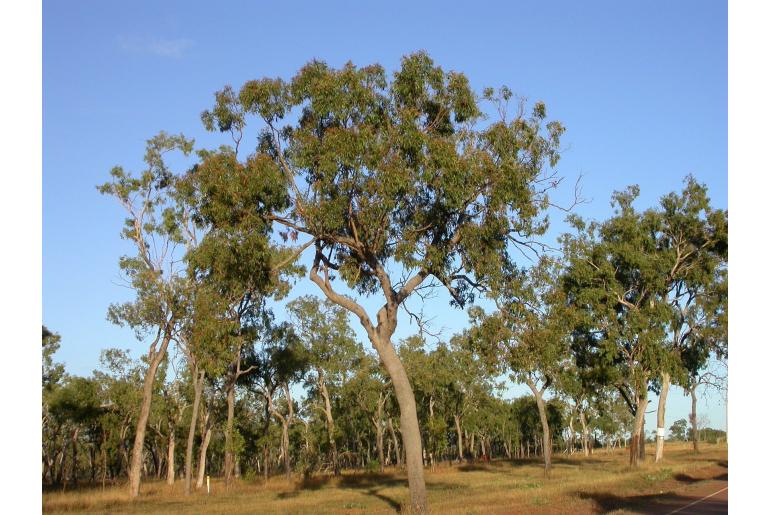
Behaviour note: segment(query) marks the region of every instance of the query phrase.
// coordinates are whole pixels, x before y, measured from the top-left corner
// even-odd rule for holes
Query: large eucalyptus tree
[[[202,115],[207,128],[230,133],[236,147],[203,154],[200,168],[208,179],[204,195],[223,226],[237,227],[244,244],[253,244],[249,225],[261,231],[268,225],[301,244],[298,250],[313,249],[310,278],[330,300],[357,316],[391,378],[400,410],[412,509],[419,512],[427,508],[422,459],[422,447],[413,391],[391,339],[397,327],[399,310],[417,289],[440,284],[448,290],[455,304],[463,307],[487,281],[513,265],[509,249],[543,233],[546,225],[540,215],[550,205],[546,192],[559,183],[551,169],[559,159],[558,144],[564,129],[557,121],[546,123],[545,105],[537,102],[528,117],[522,108],[509,117],[504,106],[512,93],[504,87],[497,97],[491,88],[482,95],[497,106],[495,120],[485,120],[479,99],[462,73],[443,71],[424,52],[405,57],[391,79],[380,65],[357,67],[350,63],[337,70],[320,61],[309,62],[290,81],[270,77],[245,83],[238,93],[228,87],[217,93],[215,107]],[[248,117],[259,119],[259,136],[254,152],[243,161],[237,159]],[[345,295],[344,285],[357,296],[381,295],[383,306],[372,316],[355,296]]]

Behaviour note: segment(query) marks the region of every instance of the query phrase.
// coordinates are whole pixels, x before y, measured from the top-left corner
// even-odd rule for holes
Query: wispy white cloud
[[[171,39],[165,39],[153,37],[133,37],[119,36],[118,43],[123,50],[132,53],[138,53],[149,54],[161,57],[177,59],[183,57],[184,53],[193,45],[193,41],[185,38]]]

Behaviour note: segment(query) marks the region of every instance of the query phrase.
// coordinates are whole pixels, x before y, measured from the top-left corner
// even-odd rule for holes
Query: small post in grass
[[[208,474],[206,477],[207,493],[207,495],[210,494],[210,477]]]

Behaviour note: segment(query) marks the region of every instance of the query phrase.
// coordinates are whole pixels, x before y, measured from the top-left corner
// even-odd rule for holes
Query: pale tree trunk
[[[642,422],[641,435],[639,449],[639,457],[640,461],[644,461],[646,458],[646,418],[643,414]]]
[[[691,415],[690,413],[691,431],[693,444],[693,448],[694,452],[699,453],[699,433],[697,425],[697,408],[696,385],[693,385],[689,390],[691,398]]]
[[[471,432],[469,440],[469,445],[471,457],[474,461],[476,459],[475,440],[475,432]]]
[[[415,397],[402,363],[389,339],[383,339],[375,347],[391,379],[395,391],[401,414],[400,419],[400,428],[405,449],[411,509],[415,512],[419,513],[427,511],[427,496],[425,486],[422,456],[422,445],[416,409]]]
[[[543,437],[542,446],[544,461],[544,471],[546,478],[550,478],[551,474],[552,462],[551,458],[552,448],[550,429],[548,422],[547,415],[546,406],[543,398],[543,394],[547,387],[550,381],[546,381],[546,386],[541,390],[539,390],[533,380],[527,379],[526,381],[532,392],[535,398],[541,422]]]
[[[192,488],[193,460],[193,450],[198,414],[205,376],[205,370],[198,371],[197,364],[193,371],[192,377],[194,385],[194,397],[187,442],[185,461],[185,494],[191,494]]]
[[[207,410],[204,420],[204,423],[202,428],[203,440],[200,446],[198,465],[198,473],[196,485],[196,489],[200,489],[203,485],[205,475],[207,456],[207,451],[212,433],[212,429],[209,423],[210,419],[210,415]]]
[[[72,462],[71,479],[73,486],[77,486],[78,480],[77,471],[78,473],[78,451],[77,440],[80,428],[78,427],[73,431],[72,440]]]
[[[663,456],[665,429],[665,417],[666,401],[671,381],[670,374],[664,372],[662,375],[662,382],[660,394],[658,402],[657,418],[656,447],[655,462],[657,463],[661,461]]]
[[[383,408],[387,398],[381,391],[380,393],[377,406],[376,416],[372,418],[372,422],[374,423],[376,431],[376,438],[378,457],[380,464],[380,471],[384,472],[385,467],[384,458],[384,438],[383,415]]]
[[[332,460],[334,472],[334,475],[340,475],[340,468],[335,436],[335,428],[331,405],[330,398],[326,387],[324,375],[322,369],[317,370],[318,375],[319,387],[324,403],[324,411],[326,420],[328,437],[332,453]]]
[[[263,394],[267,401],[269,410],[277,420],[281,423],[282,429],[281,449],[284,462],[285,472],[287,481],[291,481],[291,470],[289,442],[289,427],[292,422],[294,414],[293,408],[293,404],[288,383],[283,383],[281,386],[286,397],[287,402],[288,412],[286,416],[279,413],[273,404],[271,391],[264,391]],[[280,456],[278,461],[280,462]]]
[[[167,479],[166,481],[168,485],[173,485],[175,481],[175,427],[172,423],[169,426],[168,446],[167,469]]]
[[[401,451],[398,439],[393,426],[391,418],[388,418],[388,426],[394,446],[396,458],[396,465],[401,468]]]
[[[267,445],[266,443],[263,449],[263,464],[264,462],[263,472],[265,481],[269,480],[269,449]]]
[[[640,453],[640,440],[642,436],[644,421],[644,417],[648,401],[646,395],[646,390],[642,396],[637,396],[636,408],[635,408],[633,429],[631,438],[630,453],[630,466],[638,466],[638,464]]]
[[[288,384],[284,383],[283,389],[287,400],[288,411],[288,415],[285,419],[283,429],[283,439],[286,476],[287,481],[291,481],[291,467],[290,460],[289,437],[289,427],[292,422],[294,413],[293,410],[293,404]]]
[[[136,498],[139,494],[142,466],[144,459],[144,444],[147,424],[151,408],[153,387],[157,370],[164,357],[172,336],[170,329],[173,322],[169,321],[165,329],[160,347],[156,352],[154,348],[158,342],[157,338],[150,349],[149,358],[150,363],[144,380],[141,409],[139,413],[129,469],[129,489],[130,497]]]
[[[460,417],[455,414],[454,417],[457,435],[457,442],[458,462],[464,462],[463,447],[463,442],[461,426],[460,421]]]
[[[235,380],[230,380],[227,385],[227,391],[226,395],[227,403],[227,419],[225,429],[225,442],[224,465],[224,477],[226,486],[230,485],[233,473],[234,465],[233,439],[232,439],[234,420],[235,390]]]
[[[429,450],[430,448],[429,456],[431,469],[434,470],[435,468],[435,459],[433,451],[435,447],[432,428],[429,434]],[[434,410],[433,412],[434,401],[432,395],[429,399],[429,417],[430,423],[432,426],[434,417]]]
[[[101,446],[101,459],[102,463],[101,478],[102,490],[104,490],[106,485],[107,465],[106,444],[103,439]]]

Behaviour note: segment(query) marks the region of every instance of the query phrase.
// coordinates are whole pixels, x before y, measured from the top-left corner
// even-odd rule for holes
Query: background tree
[[[601,384],[613,385],[622,396],[635,419],[631,442],[630,463],[636,465],[640,456],[644,416],[648,402],[648,391],[662,370],[668,357],[664,343],[667,324],[670,319],[668,305],[664,300],[668,285],[662,272],[668,263],[657,250],[656,232],[661,221],[654,211],[637,212],[632,205],[639,193],[638,186],[613,194],[614,216],[604,222],[587,224],[577,216],[570,217],[578,234],[562,236],[566,256],[569,264],[564,275],[564,286],[569,304],[577,310],[574,322],[573,349],[578,367],[591,370],[592,379]]]
[[[132,497],[138,496],[141,476],[146,428],[151,408],[153,387],[157,370],[164,358],[178,319],[179,311],[185,307],[182,299],[183,279],[174,265],[179,256],[173,251],[185,240],[173,218],[168,191],[173,181],[173,174],[164,161],[164,154],[176,150],[187,156],[192,150],[193,142],[182,135],[174,136],[161,133],[148,141],[144,158],[147,168],[135,177],[118,166],[110,170],[111,180],[97,188],[100,192],[115,197],[128,213],[121,236],[133,242],[137,252],[133,257],[125,256],[120,259],[120,266],[137,296],[134,301],[110,307],[108,318],[114,323],[128,326],[136,331],[138,339],[152,337],[148,353],[149,366],[144,381],[142,402],[136,428],[129,475],[129,490]]]
[[[292,385],[300,381],[307,370],[307,355],[296,334],[287,322],[271,328],[268,343],[257,358],[257,370],[251,377],[258,393],[263,396],[266,403],[266,410],[281,424],[281,454],[284,459],[284,470],[287,480],[291,481],[291,464],[289,430],[295,419],[295,405],[291,392]]]
[[[324,414],[328,441],[330,447],[332,464],[335,476],[341,474],[336,440],[336,434],[330,389],[335,392],[340,384],[342,377],[352,364],[361,359],[361,351],[348,324],[348,312],[328,300],[322,303],[316,296],[304,296],[291,301],[287,307],[302,343],[307,349],[308,362],[311,372],[306,378],[312,386],[308,396],[321,399],[321,409]]]
[[[544,467],[546,478],[551,476],[552,434],[549,426],[544,393],[558,382],[558,377],[569,357],[569,323],[567,316],[566,300],[559,284],[559,265],[554,259],[542,257],[536,267],[528,270],[524,278],[509,276],[495,285],[491,295],[495,295],[498,311],[486,317],[480,310],[473,311],[474,329],[470,341],[475,350],[483,355],[496,373],[509,373],[515,382],[526,384],[532,392],[536,402],[543,434]]]
[[[662,459],[664,442],[666,401],[673,374],[679,384],[687,389],[691,378],[706,365],[712,353],[726,353],[727,318],[726,311],[727,215],[725,211],[712,208],[704,185],[698,183],[692,176],[688,176],[681,194],[671,193],[660,199],[660,226],[657,233],[658,249],[666,262],[663,268],[668,286],[667,299],[672,312],[669,347],[671,356],[666,361],[661,371],[657,420],[656,463]]]
[[[672,424],[670,428],[671,435],[670,436],[671,439],[677,441],[685,441],[687,438],[687,419],[679,419]]]

